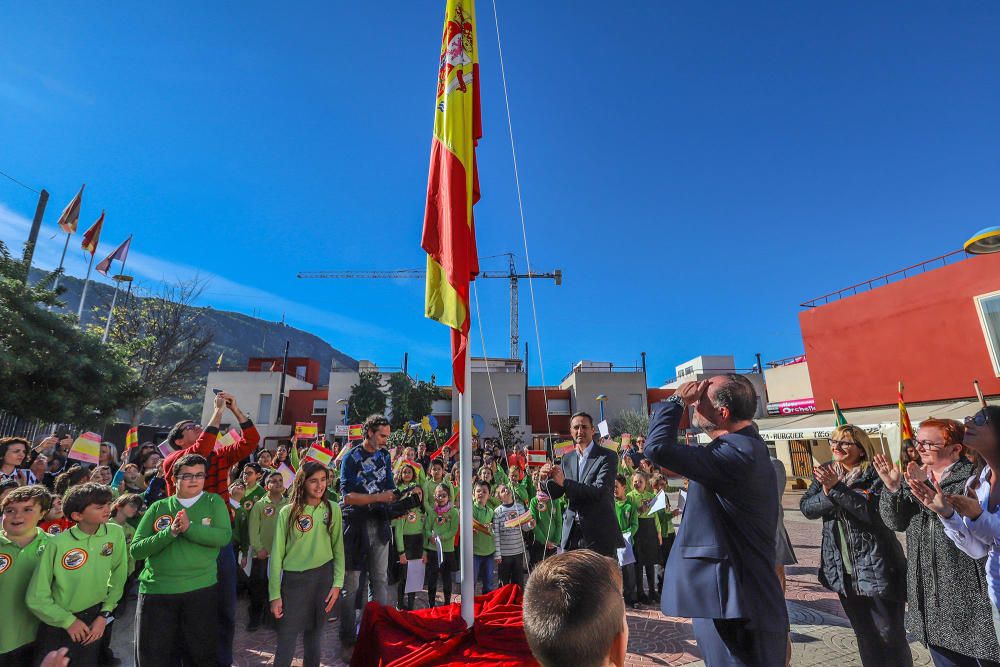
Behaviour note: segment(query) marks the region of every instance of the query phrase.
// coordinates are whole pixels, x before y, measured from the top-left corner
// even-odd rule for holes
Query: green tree
[[[399,429],[412,421],[418,421],[430,414],[433,402],[444,396],[443,392],[434,382],[433,376],[431,382],[415,381],[406,374],[400,372],[390,375],[388,383],[388,394],[391,405],[392,415],[390,421],[393,429]]]
[[[140,390],[136,378],[117,351],[102,345],[99,338],[79,330],[74,316],[58,314],[48,309],[61,306],[58,293],[51,288],[57,273],[51,273],[34,285],[27,284],[27,267],[24,262],[13,258],[5,244],[0,242],[0,344],[0,408],[24,419],[38,419],[81,426],[94,426],[106,422]]]
[[[108,340],[109,346],[116,351],[134,371],[139,380],[141,391],[127,403],[128,418],[132,424],[137,424],[144,410],[154,401],[168,399],[182,403],[192,401],[200,396],[204,365],[214,334],[205,327],[201,312],[193,306],[194,301],[200,296],[204,283],[197,279],[187,281],[180,281],[174,286],[164,286],[156,293],[146,297],[119,298],[114,309]],[[106,321],[90,326],[93,331],[103,331]]]
[[[507,450],[508,455],[515,447],[525,444],[520,430],[516,430],[518,423],[518,419],[513,417],[507,417],[505,418],[493,418],[489,421],[497,431],[500,442]]]
[[[351,387],[348,416],[350,423],[356,424],[361,423],[370,415],[384,413],[387,405],[387,397],[384,390],[380,372],[373,370],[362,370],[359,374],[359,382]]]
[[[634,436],[647,434],[649,422],[649,416],[632,410],[622,410],[616,417],[612,419],[609,425],[609,433],[612,438],[618,438],[624,433],[628,433]]]

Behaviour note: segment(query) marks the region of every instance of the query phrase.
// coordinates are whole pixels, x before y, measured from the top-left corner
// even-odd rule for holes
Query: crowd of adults
[[[319,665],[322,631],[337,617],[344,661],[352,657],[360,612],[369,600],[410,610],[416,603],[409,571],[418,563],[429,606],[451,603],[461,539],[472,539],[478,592],[510,583],[524,586],[524,624],[531,650],[542,665],[623,665],[628,637],[625,608],[658,603],[664,615],[691,618],[701,654],[708,665],[788,665],[791,653],[783,567],[796,561],[780,516],[786,471],[770,454],[752,422],[758,399],[750,382],[735,374],[680,386],[674,396],[654,407],[647,435],[615,442],[598,438],[591,415],[576,413],[569,422],[573,448],[560,458],[530,463],[523,449],[498,441],[474,441],[472,489],[459,487],[458,451],[406,440],[390,448],[391,425],[379,414],[366,419],[361,442],[328,444],[336,458],[327,466],[308,456],[313,439],[298,439],[264,450],[254,424],[226,391],[217,395],[209,424],[180,421],[161,443],[146,442],[122,452],[113,442],[101,443],[98,464],[86,466],[69,457],[74,434],[58,431],[35,442],[16,437],[0,438],[0,603],[11,622],[0,623],[0,665],[30,665],[71,659],[74,664],[119,664],[110,649],[111,633],[131,594],[136,593],[135,664],[232,665],[238,594],[248,595],[249,633],[267,624],[277,628],[276,665],[290,665],[300,636],[307,665]],[[1000,665],[998,597],[1000,521],[991,473],[1000,462],[1000,408],[986,407],[962,422],[926,419],[899,463],[875,449],[863,428],[839,425],[829,437],[833,461],[815,468],[815,479],[800,501],[803,515],[823,522],[819,583],[838,594],[866,667],[912,664],[907,634],[927,646],[936,666]],[[677,431],[686,412],[712,442],[700,448],[680,444]],[[473,500],[473,535],[460,535],[457,507],[466,492]],[[220,424],[228,412],[240,426],[241,438],[229,444],[218,443]],[[683,479],[680,506],[671,508],[662,491]],[[906,533],[906,554],[895,533]]]

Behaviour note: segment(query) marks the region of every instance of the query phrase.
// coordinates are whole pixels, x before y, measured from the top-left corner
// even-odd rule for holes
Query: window
[[[296,378],[304,380],[306,378],[307,368],[306,366],[297,366],[295,373]]]
[[[312,415],[327,415],[327,400],[313,400]]]
[[[508,415],[509,417],[518,419],[518,423],[521,416],[521,394],[508,394],[507,398],[508,410]]]
[[[628,399],[629,409],[634,412],[641,414],[645,412],[643,408],[643,398],[642,394],[629,394]]]
[[[996,376],[1000,378],[1000,292],[992,293],[975,297],[976,306],[979,314],[987,346]]]
[[[569,399],[548,399],[548,413],[551,415],[570,415],[570,403]]]
[[[265,425],[270,423],[270,417],[272,402],[272,394],[260,394],[258,410],[256,421],[257,424]]]

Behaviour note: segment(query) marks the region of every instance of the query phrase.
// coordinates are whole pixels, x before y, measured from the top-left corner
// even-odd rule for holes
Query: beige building
[[[208,374],[201,418],[203,424],[207,424],[213,412],[214,396],[213,389],[221,389],[233,395],[240,406],[255,423],[263,441],[283,437],[288,437],[291,433],[291,426],[280,424],[278,412],[282,373],[278,371],[213,371]],[[289,374],[285,374],[285,398],[291,390],[313,389],[313,385]],[[223,419],[223,425],[232,426],[236,425],[225,420],[231,420],[231,415],[227,412]]]
[[[522,361],[518,359],[471,357],[471,380],[472,410],[474,421],[479,424],[479,436],[485,438],[495,438],[498,434],[491,422],[498,417],[516,419],[525,441],[530,441],[531,426],[526,424],[527,376]],[[452,392],[450,409],[452,421],[457,421],[459,413],[459,396],[457,392]],[[436,404],[435,408],[444,407]]]
[[[576,363],[571,370],[562,380],[558,388],[570,391],[570,413],[585,411],[596,420],[600,419],[602,402],[605,419],[612,420],[622,412],[630,410],[643,414],[648,412],[646,374],[641,366],[617,366],[610,362],[600,362],[583,360]],[[602,401],[598,400],[599,395],[606,398]]]

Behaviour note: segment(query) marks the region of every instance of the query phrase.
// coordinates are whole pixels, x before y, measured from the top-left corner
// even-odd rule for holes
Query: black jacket
[[[884,487],[873,466],[868,466],[850,487],[843,482],[838,482],[827,495],[820,484],[814,481],[801,500],[800,509],[808,519],[823,519],[823,525],[819,581],[824,587],[843,595],[849,594],[848,586],[855,595],[884,598],[901,601],[906,599],[905,579],[906,575],[906,560],[901,546],[894,534],[884,523],[879,512],[879,499]],[[838,521],[843,526],[854,573],[853,577],[847,578],[837,532]]]
[[[562,457],[560,464],[565,476],[564,483],[560,486],[550,479],[546,483],[547,490],[552,499],[566,497],[568,501],[563,520],[562,548],[566,548],[575,521],[582,533],[582,546],[612,558],[617,558],[617,548],[624,548],[624,540],[619,530],[615,512],[614,487],[618,463],[617,453],[594,442],[593,447],[585,463],[582,478],[578,473],[578,455],[575,450]]]
[[[991,605],[985,577],[984,559],[975,560],[959,550],[947,536],[937,515],[915,499],[907,483],[903,481],[901,488],[895,494],[883,490],[879,504],[880,513],[887,526],[894,530],[906,532],[907,554],[907,592],[906,629],[926,645],[939,646],[963,655],[1000,662],[1000,650],[993,627]],[[940,483],[943,491],[952,494],[963,494],[966,481],[972,474],[975,466],[964,458],[956,462],[947,476]]]

